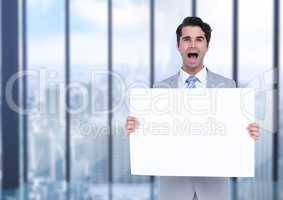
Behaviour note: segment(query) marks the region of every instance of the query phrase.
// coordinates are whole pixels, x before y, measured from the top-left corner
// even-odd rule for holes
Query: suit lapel
[[[207,88],[209,88],[213,87],[212,84],[213,80],[212,79],[211,73],[208,69],[207,72]]]
[[[172,77],[169,81],[170,81],[169,84],[171,88],[178,88],[179,86],[178,87],[179,77],[179,73],[181,72],[178,73]]]
[[[207,69],[207,88],[214,88],[216,86],[217,82],[215,79],[214,75],[212,74],[214,73],[209,72],[211,71]]]

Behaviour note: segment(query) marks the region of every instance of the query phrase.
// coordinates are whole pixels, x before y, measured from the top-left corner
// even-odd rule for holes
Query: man
[[[154,85],[154,87],[187,88],[189,89],[194,88],[232,88],[236,87],[235,81],[214,73],[204,67],[203,62],[206,52],[208,51],[211,34],[211,29],[209,25],[197,17],[186,17],[176,30],[177,40],[177,47],[183,61],[182,67],[178,73]],[[225,200],[229,199],[230,192],[229,191],[229,178],[213,177],[160,177],[160,200],[167,200]],[[139,125],[138,119],[134,117],[130,116],[127,118],[126,129],[129,134],[135,131],[135,130]],[[259,136],[259,128],[256,122],[248,125],[247,129],[250,136],[256,140]]]

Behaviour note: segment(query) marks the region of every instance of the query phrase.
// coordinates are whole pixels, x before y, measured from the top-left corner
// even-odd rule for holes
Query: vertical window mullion
[[[9,79],[18,72],[19,57],[18,50],[19,46],[18,45],[18,5],[19,5],[17,0],[3,0],[1,7],[1,21],[2,30],[1,37],[2,35],[1,42],[2,46],[1,48],[2,58],[1,56],[2,78],[1,80],[2,84],[1,92],[2,90],[2,117],[2,121],[1,125],[2,131],[1,130],[2,136],[2,187],[9,189],[16,189],[19,185],[20,178],[19,147],[19,110],[17,107],[15,111],[11,108],[10,103],[6,97],[7,96],[6,92],[9,92],[15,105],[19,107],[19,81],[17,80],[14,82],[13,87],[10,91],[6,91]]]
[[[113,176],[112,168],[113,162],[112,163],[113,158],[112,143],[113,145],[112,138],[112,122],[113,118],[112,113],[112,106],[113,102],[112,95],[112,78],[111,74],[113,70],[113,63],[112,59],[113,57],[112,53],[113,51],[112,49],[113,45],[112,28],[113,30],[112,13],[112,0],[108,0],[108,73],[108,100],[108,123],[109,131],[108,146],[109,158],[108,162],[109,166],[109,175],[109,200],[112,200],[113,198],[112,190]]]
[[[233,28],[232,32],[233,34],[232,53],[232,72],[233,80],[235,80],[237,86],[238,84],[238,0],[233,0],[233,13],[232,20]],[[237,193],[237,178],[232,178],[232,198],[236,200],[237,198],[238,200]]]
[[[273,81],[274,79],[273,88],[273,104],[274,102],[273,111],[274,118],[273,125],[274,129],[273,140],[273,157],[272,161],[273,167],[272,175],[273,181],[273,199],[276,200],[278,199],[278,180],[279,182],[278,175],[278,170],[279,166],[278,162],[279,156],[279,123],[280,125],[279,112],[279,79],[279,43],[280,39],[279,20],[280,15],[279,0],[274,0],[273,3],[273,67],[274,71],[273,74],[274,76]]]
[[[27,47],[27,2],[26,0],[22,0],[22,69],[24,74],[28,73],[27,72],[27,54],[28,56]],[[28,131],[28,116],[26,112],[22,117],[23,121],[22,127],[22,131],[23,145],[22,144],[23,150],[23,160],[22,158],[23,164],[23,179],[24,183],[28,183],[28,135],[27,137]],[[28,90],[27,85],[28,85],[27,81],[28,81],[26,76],[23,76],[22,89],[23,89],[22,96],[22,102],[23,110],[27,110],[27,104]]]
[[[233,63],[232,62],[233,69],[233,78],[237,85],[238,79],[238,0],[233,0],[233,44],[232,51],[233,57],[232,55]]]
[[[65,0],[65,92],[65,117],[66,145],[66,179],[67,183],[70,183],[71,179],[70,169],[71,167],[71,161],[70,140],[70,114],[68,110],[70,107],[70,92],[68,88],[68,87],[70,83],[70,4],[69,0]]]
[[[197,0],[192,0],[192,16],[197,16]]]
[[[155,79],[154,81],[155,73],[155,36],[154,26],[155,28],[155,0],[150,0],[150,45],[149,43],[150,49],[150,86],[152,89]],[[154,183],[155,179],[154,176],[150,176],[150,196],[151,200],[154,200]]]

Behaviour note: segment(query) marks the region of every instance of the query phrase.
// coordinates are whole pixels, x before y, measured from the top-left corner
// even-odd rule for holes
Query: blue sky
[[[239,62],[240,66],[250,66],[239,68],[249,74],[261,73],[271,68],[272,64],[272,3],[267,0],[261,1],[251,0],[247,2],[242,0],[239,5]],[[105,65],[107,56],[107,0],[71,0],[71,43],[72,63],[80,65]],[[46,65],[51,66],[62,65],[64,58],[64,0],[28,0],[28,26],[30,54],[30,65]],[[149,44],[149,0],[113,0],[113,6],[114,60],[116,64],[143,65],[148,65]],[[206,65],[218,73],[231,77],[232,53],[232,0],[217,0],[213,1],[203,0],[198,0],[198,14],[211,25],[213,30],[210,48],[205,60]],[[175,29],[183,17],[190,15],[191,7],[189,1],[185,0],[172,1],[168,0],[155,0],[156,9],[155,46],[156,65],[174,65],[173,71],[165,67],[163,71],[169,75],[180,66],[180,58],[175,47]],[[257,9],[250,9],[257,5]]]

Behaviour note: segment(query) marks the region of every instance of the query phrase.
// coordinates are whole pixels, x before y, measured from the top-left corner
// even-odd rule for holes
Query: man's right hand
[[[139,126],[139,122],[138,122],[137,118],[136,118],[132,116],[128,116],[126,123],[125,128],[126,129],[128,134],[130,134],[134,132]]]

